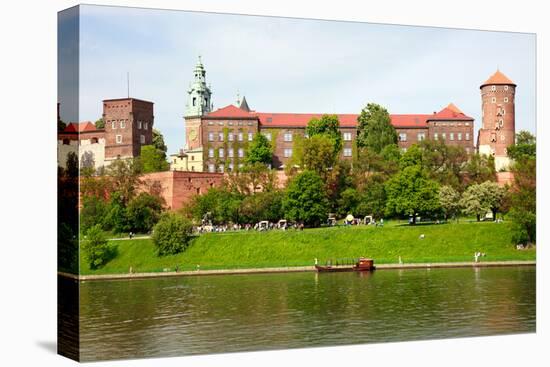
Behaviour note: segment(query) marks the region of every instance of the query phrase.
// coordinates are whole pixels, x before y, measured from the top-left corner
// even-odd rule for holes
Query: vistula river
[[[536,332],[535,266],[517,267],[396,270],[379,270],[372,273],[306,273],[192,276],[136,280],[92,281],[80,282],[80,356],[83,361],[244,351],[447,338]]]

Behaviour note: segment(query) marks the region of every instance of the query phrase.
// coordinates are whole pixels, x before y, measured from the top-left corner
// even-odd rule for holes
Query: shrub
[[[96,269],[104,265],[113,257],[114,253],[110,248],[100,225],[98,224],[89,228],[86,234],[86,239],[83,245],[83,249],[89,264],[90,269]]]
[[[192,230],[192,223],[180,215],[175,213],[165,213],[160,219],[158,223],[154,226],[152,238],[154,244],[157,250],[158,255],[161,256],[175,254],[182,252],[188,247],[191,238]]]
[[[126,213],[128,220],[128,222],[133,231],[138,232],[149,232],[158,221],[162,212],[163,207],[163,203],[160,197],[143,192],[141,193],[130,201],[126,209]]]

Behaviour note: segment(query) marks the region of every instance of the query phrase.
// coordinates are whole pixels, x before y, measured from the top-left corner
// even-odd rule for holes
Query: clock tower
[[[211,91],[210,86],[206,84],[206,72],[199,55],[199,58],[194,70],[194,81],[190,85],[187,91],[187,100],[184,117],[186,130],[186,149],[189,150],[197,149],[202,147],[202,134],[201,121],[203,116],[207,114],[212,110],[211,95]]]

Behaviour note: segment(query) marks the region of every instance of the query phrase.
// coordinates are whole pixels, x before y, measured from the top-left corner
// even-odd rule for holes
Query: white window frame
[[[352,155],[352,148],[344,148],[343,151],[343,156],[346,157],[351,157]]]
[[[242,132],[238,132],[237,137],[239,142],[243,141],[243,134]]]
[[[457,134],[457,139],[458,141],[462,141],[462,134],[463,133],[459,132]]]
[[[290,158],[292,155],[292,149],[290,148],[285,148],[283,151],[283,156],[286,158]]]
[[[144,122],[144,130],[148,130],[148,122]]]
[[[142,121],[138,121],[137,123],[138,127],[138,129],[142,129]]]
[[[470,134],[469,133],[465,133],[465,140],[469,141],[470,139]]]
[[[449,139],[450,141],[454,141],[454,134],[452,131],[449,135]]]
[[[234,149],[232,148],[228,148],[228,155],[227,153],[228,158],[233,158],[234,156]]]
[[[418,133],[417,134],[417,141],[421,141],[425,140],[426,137],[425,132],[420,132]]]
[[[208,153],[208,157],[210,158],[214,158],[214,148],[209,148]]]
[[[126,125],[125,122],[125,120],[120,120],[120,125],[121,129],[124,129]]]
[[[284,141],[287,142],[292,142],[292,132],[285,132],[284,135]]]
[[[111,123],[111,127],[113,130],[118,128],[116,126],[116,121],[114,120],[113,119]]]
[[[244,149],[242,148],[238,148],[238,156],[239,158],[243,158],[244,156]]]
[[[122,135],[116,135],[116,143],[118,144],[122,144]]]
[[[215,165],[211,163],[211,164],[208,165],[208,170],[210,173],[214,173],[215,171]]]
[[[442,134],[442,139],[445,140],[446,140],[446,133],[442,133],[441,136]]]
[[[208,135],[208,141],[210,141],[210,142],[214,141],[214,134],[213,132],[209,132]]]
[[[218,132],[218,141],[223,142],[224,140],[224,133],[222,132]]]
[[[402,142],[406,142],[407,140],[407,133],[399,133],[399,141]]]
[[[272,134],[270,132],[266,132],[265,134],[264,132],[264,136],[269,140],[267,141],[272,141]]]
[[[434,133],[434,140],[438,140],[438,133]]]
[[[253,133],[249,132],[248,135],[248,141],[253,141]]]
[[[141,144],[145,144],[145,135],[140,135],[140,142]]]
[[[224,158],[225,153],[224,148],[218,148],[218,157],[220,158]]]
[[[230,142],[234,141],[234,134],[231,132],[229,132],[228,135],[228,141]]]
[[[350,132],[344,132],[343,135],[343,140],[346,141],[352,141],[352,133]]]
[[[492,97],[491,99],[491,103],[496,103],[496,97]]]

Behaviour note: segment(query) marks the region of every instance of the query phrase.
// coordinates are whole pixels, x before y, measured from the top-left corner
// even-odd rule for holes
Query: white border
[[[56,12],[77,4],[73,1],[50,0],[46,1],[11,1],[2,3],[0,29],[2,37],[1,78],[2,107],[1,180],[1,258],[2,284],[1,309],[2,351],[0,355],[1,365],[68,365],[74,363],[53,353],[56,334],[56,303],[55,182],[56,50]],[[548,77],[542,70],[543,60],[548,60],[549,38],[548,22],[543,1],[427,1],[387,0],[374,2],[341,0],[324,3],[320,1],[276,0],[267,1],[239,0],[184,1],[168,0],[94,1],[95,4],[118,5],[326,19],[351,20],[386,23],[529,32],[537,33],[538,65],[537,102],[537,131],[539,146],[538,206],[542,209],[549,203],[545,189],[548,177],[542,170],[550,144],[543,144],[547,135],[545,124],[550,122],[547,114],[543,115],[543,85],[548,85]],[[543,365],[548,359],[546,338],[548,334],[548,289],[543,289],[548,282],[547,259],[548,236],[541,224],[548,222],[548,216],[541,210],[538,217],[539,231],[537,286],[538,333],[529,335],[476,338],[324,348],[110,362],[101,362],[94,365],[191,366],[273,366],[302,364],[328,366],[344,364],[450,366],[498,365],[502,366]]]

